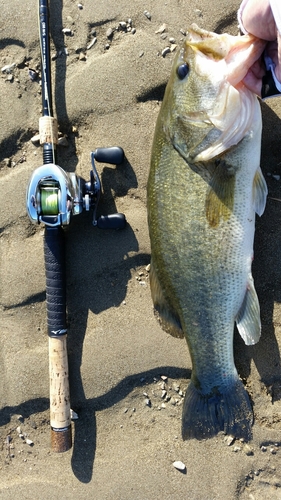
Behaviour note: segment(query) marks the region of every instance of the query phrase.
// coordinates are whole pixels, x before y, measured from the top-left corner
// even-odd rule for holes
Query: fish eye
[[[187,63],[182,63],[184,64],[179,65],[177,69],[177,74],[180,80],[182,80],[188,75],[189,71],[189,67]]]

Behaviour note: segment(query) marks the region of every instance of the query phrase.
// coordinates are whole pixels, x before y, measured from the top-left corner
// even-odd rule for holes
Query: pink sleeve
[[[269,0],[269,1],[272,11],[279,33],[281,34],[281,4],[280,0]]]
[[[248,0],[243,0],[240,6],[237,14],[238,20],[238,24],[240,29],[244,34],[248,34],[248,33],[245,29],[242,22],[242,14],[245,6]],[[276,3],[278,3],[278,0],[276,0]]]

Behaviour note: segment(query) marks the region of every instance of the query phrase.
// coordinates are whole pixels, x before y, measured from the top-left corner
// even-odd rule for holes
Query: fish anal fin
[[[261,170],[259,167],[254,177],[253,188],[253,199],[254,209],[256,213],[260,216],[262,215],[265,209],[267,195],[268,193],[267,185]]]
[[[256,344],[259,340],[261,333],[260,308],[258,298],[256,293],[253,280],[252,275],[249,275],[248,280],[247,288],[242,305],[236,318],[236,322],[238,330],[246,345],[251,345]]]
[[[151,293],[156,315],[164,331],[177,338],[184,338],[184,336],[178,316],[171,306],[165,298],[154,268],[153,263],[151,261],[150,274],[150,283]]]

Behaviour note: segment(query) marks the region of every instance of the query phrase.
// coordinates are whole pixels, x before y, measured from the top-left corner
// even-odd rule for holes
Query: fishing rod
[[[92,224],[102,229],[121,229],[125,227],[126,221],[124,214],[117,213],[97,218],[97,208],[101,193],[101,184],[95,164],[96,161],[118,165],[124,161],[124,150],[120,147],[98,148],[90,154],[92,167],[88,182],[72,173],[68,173],[56,164],[56,149],[58,141],[58,129],[57,120],[53,116],[51,80],[50,49],[49,20],[49,9],[48,0],[39,0],[39,28],[41,59],[42,87],[42,115],[39,120],[39,127],[40,143],[43,148],[43,165],[39,167],[33,172],[27,188],[26,203],[27,213],[32,223],[45,225],[44,236],[44,252],[46,283],[47,326],[49,341],[50,415],[51,437],[51,449],[56,452],[63,452],[69,450],[72,445],[72,434],[71,427],[69,377],[67,351],[66,282],[64,231],[64,227],[70,224],[72,217],[86,211],[93,211]]]

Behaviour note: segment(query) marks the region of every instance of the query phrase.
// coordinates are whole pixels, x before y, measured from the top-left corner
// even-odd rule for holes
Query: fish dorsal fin
[[[253,185],[253,199],[254,209],[256,213],[260,216],[263,214],[265,208],[267,195],[268,193],[267,185],[261,170],[259,167],[255,175]]]
[[[259,340],[261,333],[260,308],[258,298],[255,289],[253,279],[251,274],[249,273],[246,293],[241,307],[236,318],[236,322],[238,330],[246,345],[251,345],[256,344]]]

